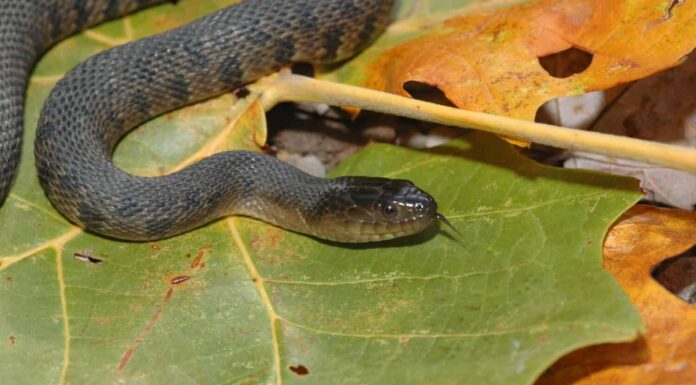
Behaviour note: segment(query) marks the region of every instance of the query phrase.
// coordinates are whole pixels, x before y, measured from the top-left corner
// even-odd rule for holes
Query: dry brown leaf
[[[680,65],[674,68],[635,82],[617,99],[611,109],[604,113],[592,128],[596,131],[627,136],[648,140],[686,145],[696,148],[696,50],[684,59]]]
[[[688,146],[696,148],[696,51],[692,51],[678,66],[639,80],[605,90],[574,96],[559,97],[545,104],[537,120],[567,127],[588,129],[594,131]],[[696,174],[609,156],[576,151],[564,162],[564,167],[587,169],[634,177],[640,180],[645,200],[688,210],[696,209]],[[562,73],[583,59],[572,49],[570,54],[557,54],[546,58],[546,67]]]
[[[657,264],[668,258],[681,253],[696,244],[696,212],[669,210],[639,205],[626,212],[608,233],[604,246],[604,267],[615,275],[641,313],[646,329],[643,337],[632,343],[598,345],[573,352],[556,363],[537,381],[537,385],[601,385],[620,384],[643,385],[696,385],[696,308],[672,294],[652,278],[651,273]]]
[[[366,83],[369,87],[406,95],[403,85],[410,80],[437,86],[457,107],[533,119],[537,108],[545,102],[558,96],[571,95],[608,88],[616,84],[641,78],[677,64],[696,44],[696,1],[687,1],[672,8],[668,18],[666,12],[668,3],[645,0],[617,1],[589,0],[544,0],[492,13],[476,14],[450,19],[440,28],[424,36],[398,45],[386,51],[370,65]],[[566,78],[554,78],[541,67],[537,58],[567,49],[575,46],[595,55],[586,71]]]

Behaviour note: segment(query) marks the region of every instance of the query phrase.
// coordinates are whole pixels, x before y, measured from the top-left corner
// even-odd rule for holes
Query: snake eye
[[[414,206],[415,211],[418,213],[423,213],[425,210],[425,206],[421,203],[416,203]]]
[[[397,212],[397,206],[391,203],[387,203],[382,205],[381,206],[381,210],[384,215],[388,217],[393,217]]]

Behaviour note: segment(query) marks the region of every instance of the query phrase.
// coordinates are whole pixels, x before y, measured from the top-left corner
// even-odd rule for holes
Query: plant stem
[[[279,102],[292,101],[317,102],[337,106],[348,106],[425,121],[466,128],[474,128],[517,139],[553,146],[570,150],[581,150],[621,158],[625,158],[687,171],[696,173],[696,150],[684,147],[607,134],[579,130],[486,113],[463,110],[360,87],[319,80],[294,74],[284,71],[278,76],[273,84],[263,95],[261,101],[266,111]]]

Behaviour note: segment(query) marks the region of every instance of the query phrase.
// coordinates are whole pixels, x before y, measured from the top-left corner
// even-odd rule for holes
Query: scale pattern
[[[119,1],[91,0],[73,2],[64,0],[0,0],[0,205],[7,198],[18,167],[20,155],[23,125],[24,96],[29,74],[37,58],[51,45],[78,31],[101,22],[153,4],[162,3],[167,0],[123,0]]]
[[[216,12],[186,26],[108,50],[81,63],[60,80],[44,104],[37,131],[35,156],[39,179],[50,201],[70,220],[91,231],[120,239],[151,240],[174,236],[229,214],[249,215],[292,230],[340,241],[365,241],[385,239],[417,232],[434,218],[436,207],[431,197],[406,181],[360,178],[325,179],[312,177],[274,158],[259,153],[238,151],[216,154],[178,172],[160,177],[133,176],[115,167],[110,157],[118,140],[135,127],[160,114],[232,90],[293,62],[334,63],[354,55],[381,33],[387,23],[393,1],[373,0],[248,0]],[[23,95],[29,70],[40,53],[55,42],[88,26],[163,1],[159,0],[28,1],[0,0],[0,40],[4,40],[0,65],[1,124],[0,139],[3,199],[6,195],[19,157]],[[421,201],[428,207],[425,214],[385,223],[350,223],[351,231],[326,225],[325,218],[339,212],[360,211],[355,201],[367,196],[389,201],[384,192],[409,199],[408,208]],[[357,198],[343,192],[352,189],[359,192]]]

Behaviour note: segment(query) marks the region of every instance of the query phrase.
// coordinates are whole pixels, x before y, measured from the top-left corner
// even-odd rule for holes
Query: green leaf
[[[32,143],[40,106],[58,77],[77,62],[121,39],[138,38],[185,22],[231,1],[183,1],[177,6],[166,5],[108,24],[66,41],[46,56],[38,66],[28,92],[27,129],[20,175],[10,198],[0,212],[0,384],[65,384],[122,383],[132,384],[251,383],[446,383],[528,384],[553,361],[572,349],[594,343],[631,340],[640,328],[640,319],[623,292],[601,265],[601,242],[610,223],[639,198],[633,181],[590,173],[550,169],[520,157],[508,144],[487,134],[471,133],[458,142],[426,152],[375,144],[343,164],[335,175],[379,175],[411,179],[436,197],[442,210],[463,235],[457,235],[443,227],[413,238],[374,245],[337,245],[294,234],[250,219],[230,218],[176,238],[154,243],[117,242],[88,234],[70,225],[46,200],[35,178]],[[264,127],[257,105],[247,110],[229,95],[154,120],[132,133],[117,149],[116,162],[133,173],[156,175],[181,167],[198,154],[220,148],[249,147],[232,128],[248,126],[245,131]]]

